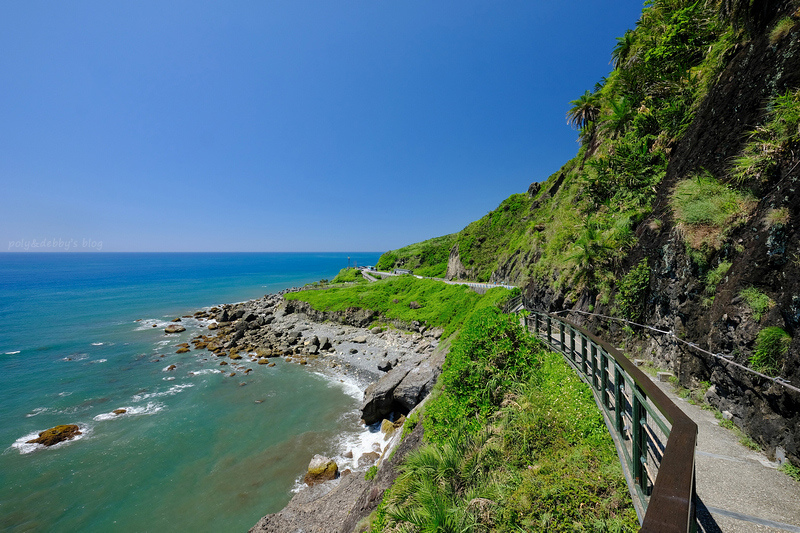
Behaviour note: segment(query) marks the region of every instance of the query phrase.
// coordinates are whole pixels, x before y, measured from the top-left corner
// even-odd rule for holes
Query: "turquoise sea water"
[[[253,372],[232,377],[220,372],[219,361],[203,350],[175,355],[175,345],[208,330],[194,320],[183,319],[187,332],[166,337],[162,328],[170,319],[216,304],[248,300],[289,287],[334,276],[348,261],[374,265],[380,254],[57,254],[17,254],[0,254],[0,531],[246,531],[264,514],[277,511],[287,503],[298,479],[314,453],[341,454],[356,443],[360,432],[357,410],[359,391],[354,384],[317,375],[302,367],[278,361],[275,367],[245,363]],[[39,432],[59,424],[79,424],[84,434],[79,438],[50,448],[24,444]],[[124,415],[111,415],[116,408],[128,409]],[[164,369],[172,363],[178,367],[170,373]]]

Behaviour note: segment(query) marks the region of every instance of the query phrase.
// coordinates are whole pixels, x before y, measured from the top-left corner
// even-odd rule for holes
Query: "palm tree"
[[[598,99],[596,95],[587,90],[579,99],[570,102],[571,107],[567,114],[567,120],[568,124],[573,125],[579,129],[583,129],[598,118],[600,110],[598,103]]]
[[[611,113],[604,122],[602,127],[613,139],[624,133],[629,123],[633,116],[634,112],[631,100],[624,96],[617,99],[612,99],[609,101]]]
[[[612,58],[611,62],[614,68],[619,68],[628,62],[628,57],[635,41],[635,36],[633,30],[627,30],[623,36],[617,38],[617,43],[612,51]]]

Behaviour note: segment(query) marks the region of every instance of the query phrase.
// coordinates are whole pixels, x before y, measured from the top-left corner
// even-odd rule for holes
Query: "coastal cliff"
[[[796,2],[772,1],[747,4],[728,3],[654,2],[646,7],[636,27],[620,38],[612,53],[613,72],[569,106],[568,120],[578,128],[581,146],[577,155],[548,179],[508,198],[496,209],[454,235],[388,252],[378,265],[418,265],[420,270],[444,270],[448,278],[508,282],[520,286],[529,304],[541,310],[567,312],[568,318],[626,349],[629,354],[675,373],[680,383],[715,408],[725,412],[771,456],[783,456],[800,466],[800,374],[800,260],[800,215],[797,183],[800,176],[800,9]],[[441,241],[441,253],[419,253]]]

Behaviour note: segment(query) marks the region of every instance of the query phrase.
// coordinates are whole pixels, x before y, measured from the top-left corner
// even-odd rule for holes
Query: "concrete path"
[[[654,381],[698,426],[698,441],[696,451],[696,490],[699,498],[698,513],[702,531],[709,533],[721,532],[728,533],[794,532],[800,533],[800,484],[776,469],[779,464],[771,462],[763,453],[751,450],[740,444],[736,435],[731,431],[721,426],[711,411],[704,410],[677,396],[671,384]]]

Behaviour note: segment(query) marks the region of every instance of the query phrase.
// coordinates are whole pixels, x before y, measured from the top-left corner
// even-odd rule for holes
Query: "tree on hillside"
[[[600,115],[599,97],[587,90],[579,99],[570,102],[571,107],[567,114],[567,120],[568,124],[573,125],[579,129],[581,142],[585,143],[589,143],[594,136],[595,128],[595,122]]]

